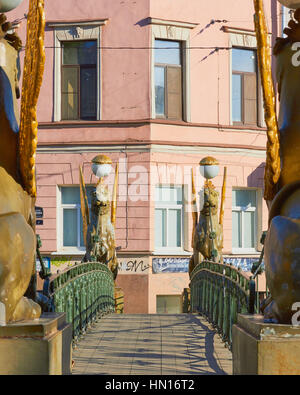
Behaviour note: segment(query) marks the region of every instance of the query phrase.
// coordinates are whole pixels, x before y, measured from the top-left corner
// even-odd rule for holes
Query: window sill
[[[75,249],[71,249],[69,250],[64,250],[52,252],[51,255],[55,256],[66,255],[75,255],[84,256],[86,252],[85,250]]]
[[[173,250],[159,250],[152,252],[152,255],[155,256],[163,256],[167,255],[168,256],[190,256],[194,253],[186,251],[185,251],[181,249],[179,250],[171,249]]]
[[[255,249],[232,249],[232,254],[235,255],[252,255],[256,254],[259,255],[260,253],[260,251],[258,251]]]

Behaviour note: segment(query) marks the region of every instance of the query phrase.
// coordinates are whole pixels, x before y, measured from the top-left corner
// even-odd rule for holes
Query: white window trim
[[[245,211],[250,212],[255,212],[254,221],[255,222],[254,227],[254,232],[255,248],[232,248],[232,254],[257,254],[259,251],[259,242],[258,237],[261,232],[259,232],[259,227],[261,227],[261,223],[259,221],[259,212],[261,208],[260,203],[259,205],[259,200],[261,196],[260,190],[256,188],[252,188],[234,187],[233,190],[254,190],[256,193],[256,207],[232,206],[232,212],[234,211],[238,212],[242,212],[242,224],[243,224],[243,217]],[[242,225],[242,231],[241,238],[243,244],[244,229]]]
[[[101,37],[101,27],[107,23],[107,19],[97,21],[89,22],[74,22],[58,23],[52,22],[48,23],[47,26],[53,28],[54,32],[54,107],[54,111],[53,120],[56,122],[61,120],[61,65],[62,41],[91,40],[97,40],[97,63],[96,67],[97,71],[97,120],[101,120],[101,96],[102,92],[101,85],[101,53],[100,49]]]
[[[288,8],[282,5],[281,8],[282,16],[281,25],[281,36],[284,37],[285,37],[285,34],[283,32],[284,28],[287,27],[288,27],[288,23],[289,21],[292,17],[293,10],[291,10]]]
[[[181,247],[172,247],[168,246],[164,247],[155,247],[155,236],[154,239],[154,250],[153,255],[176,255],[185,254],[184,246],[185,244],[185,240],[184,236],[185,232],[184,203],[184,185],[174,185],[174,188],[178,187],[182,187],[182,191],[183,197],[182,204],[176,204],[172,205],[172,204],[158,202],[158,205],[155,201],[154,213],[156,209],[181,209]],[[171,187],[168,185],[158,185],[154,187]],[[168,240],[168,224],[166,230],[166,240]],[[154,222],[154,232],[156,225]]]
[[[226,30],[229,34],[229,48],[230,46],[229,55],[229,59],[230,81],[230,102],[229,100],[230,108],[230,125],[233,125],[232,106],[232,52],[233,47],[257,50],[257,42],[255,32],[252,33],[238,29],[230,28]],[[260,82],[260,74],[258,66],[257,69],[258,86],[260,86],[260,89],[258,89],[258,127],[265,127],[264,110],[263,98],[263,94]],[[269,40],[271,44],[271,35],[268,36]]]
[[[152,37],[151,44],[152,42],[151,67],[151,118],[156,120],[155,103],[155,76],[154,72],[155,64],[155,39],[163,39],[171,41],[181,41],[182,45],[182,70],[183,79],[182,83],[183,95],[183,112],[182,117],[184,121],[191,122],[190,84],[190,30],[196,27],[197,24],[174,22],[150,18],[150,23],[152,26]]]
[[[81,214],[81,208],[80,204],[62,204],[62,193],[60,189],[70,187],[80,187],[77,185],[61,185],[57,187],[57,250],[56,254],[73,254],[84,255],[87,248],[78,246],[77,247],[71,246],[63,246],[63,209],[72,209],[77,208],[77,223],[79,223]],[[80,240],[80,229],[78,226],[77,233],[77,240]]]

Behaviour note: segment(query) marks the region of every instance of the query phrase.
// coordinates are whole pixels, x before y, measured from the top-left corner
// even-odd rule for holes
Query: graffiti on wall
[[[150,265],[149,264],[149,258],[145,257],[139,258],[141,257],[134,258],[130,258],[126,257],[128,258],[120,258],[118,259],[119,265],[119,272],[136,273],[148,273]]]
[[[152,263],[152,267],[153,273],[172,272],[184,272],[182,273],[188,272],[189,262],[190,257],[186,258],[177,258],[171,257],[169,258],[153,258]]]

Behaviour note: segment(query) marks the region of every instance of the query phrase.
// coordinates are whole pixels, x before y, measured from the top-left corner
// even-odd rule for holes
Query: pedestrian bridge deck
[[[232,374],[232,355],[208,322],[204,318],[194,314],[178,314],[174,315],[168,314],[111,314],[104,317],[91,327],[78,344],[73,353],[74,366],[72,371],[73,375],[199,375],[221,375]]]

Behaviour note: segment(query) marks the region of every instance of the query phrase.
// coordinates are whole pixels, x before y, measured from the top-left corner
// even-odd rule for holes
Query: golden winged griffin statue
[[[276,96],[272,78],[270,41],[265,17],[263,0],[253,0],[255,9],[255,26],[257,41],[258,59],[264,98],[265,119],[267,128],[267,141],[264,196],[269,209],[269,225],[267,234],[264,244],[264,259],[267,285],[270,291],[270,296],[263,302],[262,307],[265,320],[274,323],[291,324],[294,303],[300,302],[300,108],[299,101],[300,67],[299,57],[300,39],[300,6],[300,0],[279,0],[280,3],[295,11],[293,16],[284,32],[288,37],[277,39],[273,49],[275,60],[277,85],[280,105],[278,119],[276,109]]]
[[[35,255],[36,247],[35,224],[35,204],[36,196],[35,163],[37,140],[37,126],[36,107],[43,76],[45,58],[44,47],[44,30],[45,26],[44,5],[44,0],[30,0],[27,18],[27,34],[23,73],[21,100],[21,111],[19,116],[18,103],[19,93],[17,60],[22,46],[21,40],[13,31],[11,23],[7,22],[4,14],[0,14],[0,133],[1,137],[0,152],[0,318],[1,324],[27,319],[39,318],[42,309],[35,301],[28,297],[24,296],[35,273]]]
[[[203,205],[198,216],[197,199],[195,185],[194,174],[192,169],[191,179],[192,183],[192,205],[193,227],[192,242],[193,254],[189,263],[189,273],[191,274],[196,265],[204,260],[209,260],[220,263],[223,263],[222,249],[223,249],[223,230],[224,208],[227,173],[227,167],[224,167],[223,184],[220,199],[219,194],[211,180],[207,179],[205,181],[203,191]],[[218,166],[219,164],[215,158],[209,156],[204,158],[200,162],[200,166]],[[220,201],[220,209],[219,206],[219,199]]]
[[[110,173],[112,162],[110,158],[103,154],[98,154],[92,161],[92,169],[94,173],[99,180],[94,191],[91,192],[91,210],[89,207],[88,198],[84,180],[82,167],[79,166],[80,184],[81,209],[83,224],[83,235],[86,251],[83,261],[86,262],[96,261],[107,265],[112,272],[115,280],[118,272],[118,263],[116,253],[115,232],[117,197],[118,175],[118,163],[116,166],[112,200],[108,187],[104,182],[104,177]]]
[[[276,107],[277,97],[273,78],[272,67],[271,38],[268,30],[265,16],[263,0],[253,0],[255,13],[254,20],[257,42],[258,63],[264,100],[265,120],[267,132],[266,158],[264,180],[264,196],[269,212],[269,222],[267,234],[264,243],[264,258],[267,286],[270,292],[269,296],[262,302],[261,307],[266,322],[286,324],[291,324],[296,304],[300,302],[300,103],[299,98],[300,76],[300,0],[277,0],[283,5],[291,9],[294,13],[284,31],[286,37],[277,38],[273,50],[274,59],[276,64],[276,74],[278,97],[280,105],[278,117]],[[198,220],[195,187],[192,179],[193,231],[192,241],[194,253],[190,261],[189,273],[203,258],[215,261],[221,262],[222,234],[221,208],[219,224],[216,217],[218,197],[212,186],[206,183],[204,189],[204,205]],[[224,196],[224,188],[221,195]]]

